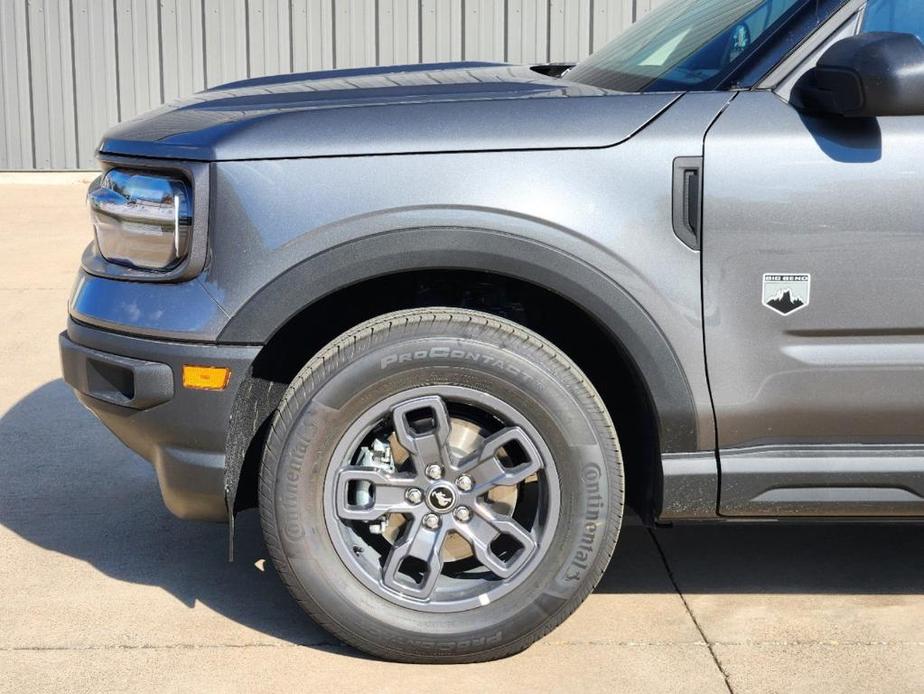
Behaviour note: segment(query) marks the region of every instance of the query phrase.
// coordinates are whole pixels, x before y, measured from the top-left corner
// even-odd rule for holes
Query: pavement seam
[[[317,642],[291,643],[198,644],[102,644],[78,646],[18,646],[0,647],[0,653],[23,652],[47,652],[129,650],[204,650],[262,648],[313,648],[323,650],[353,652],[352,648],[337,642]],[[750,641],[715,641],[712,645],[722,647],[890,647],[898,646],[915,647],[924,647],[923,641],[839,641],[831,640],[809,641]],[[686,648],[693,647],[709,649],[710,644],[704,641],[619,641],[602,639],[582,641],[545,641],[535,645],[534,649],[557,647],[606,647],[629,648]]]
[[[712,641],[711,645],[721,647],[874,647],[908,646],[913,647],[924,647],[924,641],[879,641],[841,640],[823,639],[819,640],[770,640]],[[618,647],[664,647],[668,646],[687,647],[691,646],[708,647],[710,644],[703,640],[697,641],[619,641],[603,639],[592,639],[583,641],[571,640],[553,641],[543,642],[543,645],[604,645]]]
[[[815,646],[826,647],[882,647],[901,646],[924,647],[924,642],[918,641],[863,641],[853,640],[849,641],[837,640],[823,640],[767,640],[719,641],[713,642],[715,646],[728,647],[811,647]]]
[[[676,593],[680,599],[687,613],[706,646],[715,665],[722,676],[727,690],[730,694],[734,694],[734,690],[731,684],[729,674],[722,665],[715,650],[714,645],[707,637],[703,628],[696,617],[678,584],[666,555],[653,530],[649,527],[647,530],[657,550],[670,581]]]

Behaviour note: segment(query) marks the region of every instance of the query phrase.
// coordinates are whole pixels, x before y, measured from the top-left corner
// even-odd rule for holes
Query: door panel
[[[885,118],[872,121],[805,118],[771,92],[740,93],[715,124],[705,142],[703,265],[706,353],[721,449],[764,445],[924,443],[924,118]],[[811,275],[810,292],[806,306],[784,315],[764,305],[764,274]]]

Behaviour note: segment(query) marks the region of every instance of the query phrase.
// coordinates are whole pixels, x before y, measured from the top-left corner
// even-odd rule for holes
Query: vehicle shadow
[[[63,381],[55,380],[30,393],[0,419],[0,525],[39,547],[83,560],[106,575],[120,581],[160,587],[190,607],[199,601],[222,615],[271,636],[307,646],[329,646],[334,641],[301,612],[288,595],[266,557],[257,515],[251,510],[238,517],[234,564],[227,561],[226,526],[176,520],[163,507],[151,468],[114,439],[76,400]],[[924,568],[924,538],[919,527],[907,525],[795,525],[698,526],[649,531],[629,519],[615,558],[597,591],[608,593],[659,593],[673,590],[658,547],[683,591],[710,593],[918,593]]]
[[[277,638],[294,643],[319,646],[337,643],[297,608],[274,571],[265,552],[258,516],[251,510],[238,516],[234,563],[228,563],[228,530],[225,524],[182,521],[173,517],[163,505],[152,466],[118,442],[75,398],[70,388],[59,379],[32,391],[0,419],[0,524],[24,539],[43,548],[85,561],[102,573],[117,580],[161,588],[192,609],[198,601],[230,619]]]
[[[918,595],[924,592],[924,533],[919,522],[770,522],[688,524],[649,531],[637,525],[624,528],[614,559],[597,588],[598,593],[649,593],[659,585],[653,567],[658,564],[668,569],[681,592],[688,594]]]

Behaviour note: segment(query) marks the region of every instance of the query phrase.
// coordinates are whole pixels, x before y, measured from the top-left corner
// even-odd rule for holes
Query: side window
[[[924,41],[924,4],[919,0],[870,0],[864,15],[862,32],[874,32],[885,31],[915,34],[920,40]]]

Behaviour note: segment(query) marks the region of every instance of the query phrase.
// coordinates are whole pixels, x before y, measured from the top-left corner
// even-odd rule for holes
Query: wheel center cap
[[[426,498],[427,505],[434,511],[440,513],[445,513],[451,510],[456,502],[456,494],[452,487],[445,484],[433,486],[427,493]]]

